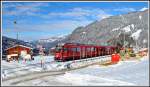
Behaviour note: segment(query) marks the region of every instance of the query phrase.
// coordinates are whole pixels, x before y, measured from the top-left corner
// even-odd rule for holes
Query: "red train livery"
[[[74,60],[88,58],[100,56],[107,55],[111,55],[116,49],[116,47],[114,46],[98,46],[90,45],[80,44],[70,43],[66,43],[64,44],[60,44],[56,46],[55,51],[55,61],[63,61]]]

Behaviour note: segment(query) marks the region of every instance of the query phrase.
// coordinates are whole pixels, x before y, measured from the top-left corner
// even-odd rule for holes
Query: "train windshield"
[[[55,51],[58,52],[60,52],[62,50],[62,46],[56,46],[56,47]]]

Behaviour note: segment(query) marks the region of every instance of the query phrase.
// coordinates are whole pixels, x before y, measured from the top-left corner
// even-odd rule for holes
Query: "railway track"
[[[2,84],[3,84],[6,85],[4,84],[9,85],[14,85],[24,82],[32,80],[37,79],[48,76],[53,76],[58,75],[65,74],[65,72],[79,69],[87,67],[91,65],[98,64],[101,62],[99,61],[89,64],[76,67],[70,68],[71,69],[66,69],[66,68],[61,70],[55,71],[47,71],[33,72],[21,75],[16,76],[3,79],[2,80]],[[103,63],[107,63],[105,62],[107,61],[103,62]],[[9,83],[11,84],[8,84]]]
[[[7,85],[14,85],[24,82],[32,80],[37,79],[48,76],[53,76],[58,75],[65,74],[65,71],[57,72],[53,72],[49,71],[51,72],[42,72],[34,73],[26,75],[23,75],[11,78],[10,78],[2,81],[4,85],[5,84],[10,83]]]

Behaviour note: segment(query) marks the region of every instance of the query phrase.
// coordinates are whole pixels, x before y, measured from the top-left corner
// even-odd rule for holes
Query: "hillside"
[[[133,12],[126,14],[116,16],[112,16],[108,18],[103,19],[100,21],[96,21],[84,27],[80,27],[76,28],[68,38],[69,40],[68,42],[82,43],[89,44],[103,45],[107,45],[109,44],[114,45],[120,43],[118,44],[123,44],[124,42],[123,43],[124,39],[127,46],[128,45],[135,46],[136,43],[139,47],[147,47],[148,45],[148,10],[144,10],[146,11],[134,12]]]

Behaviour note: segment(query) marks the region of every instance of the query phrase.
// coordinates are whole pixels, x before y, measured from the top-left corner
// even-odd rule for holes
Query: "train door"
[[[106,55],[109,55],[109,49],[110,51],[109,47],[106,47]]]
[[[99,56],[99,48],[96,48],[96,56]]]
[[[63,52],[62,50],[62,55],[65,60],[68,59],[68,48],[66,47],[64,47],[62,48]]]
[[[86,54],[86,50],[85,47],[82,47],[82,58],[85,58]]]
[[[91,49],[92,48],[88,47],[86,49],[86,57],[90,57],[91,53]]]
[[[76,48],[75,47],[71,47],[71,55],[73,59],[74,61],[76,57]]]
[[[105,51],[104,46],[101,50],[101,54],[102,56],[105,55]]]
[[[91,47],[91,53],[90,54],[92,58],[93,56],[94,47]]]
[[[82,59],[82,47],[78,47],[80,48],[80,59]]]
[[[94,47],[94,56],[95,58],[97,53],[96,52],[96,47]]]
[[[100,56],[100,48],[98,48],[98,56]]]
[[[79,47],[77,47],[77,51],[76,56],[77,54],[77,59],[81,59],[81,48]]]

